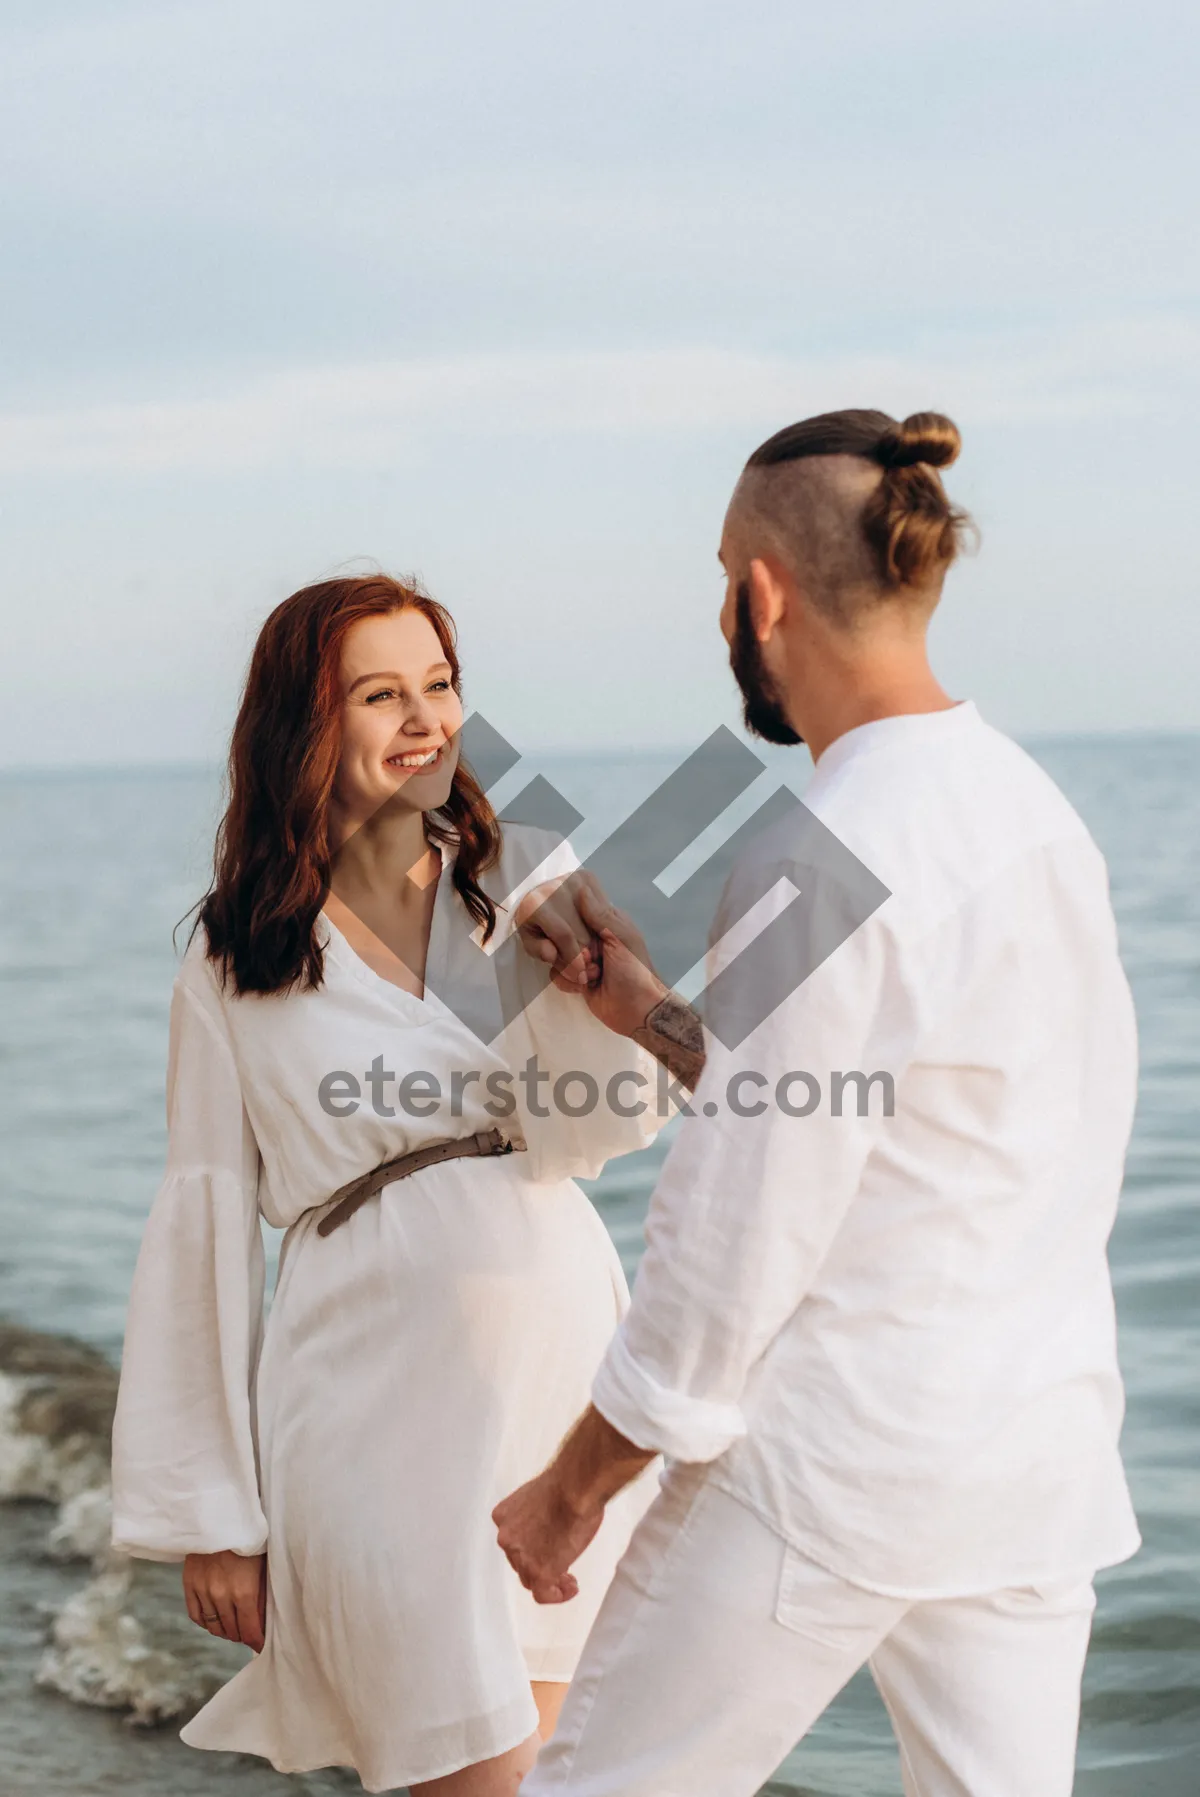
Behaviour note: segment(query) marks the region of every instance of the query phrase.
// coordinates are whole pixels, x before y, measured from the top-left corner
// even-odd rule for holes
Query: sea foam
[[[178,1567],[128,1559],[111,1551],[110,1439],[118,1373],[98,1351],[71,1339],[0,1324],[0,1500],[38,1500],[57,1507],[44,1547],[52,1559],[88,1563],[93,1574],[52,1617],[49,1641],[36,1674],[38,1684],[80,1703],[124,1711],[132,1724],[149,1725],[191,1713],[246,1661],[247,1650],[210,1636],[190,1623],[184,1606]]]

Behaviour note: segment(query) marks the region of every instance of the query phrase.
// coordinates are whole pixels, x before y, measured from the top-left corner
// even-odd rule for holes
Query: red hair
[[[381,574],[326,581],[298,591],[277,606],[262,626],[250,663],[228,757],[228,803],[217,834],[212,884],[198,911],[207,935],[207,953],[239,994],[321,985],[324,959],[313,929],[330,885],[329,805],[341,750],[341,654],[346,633],[363,618],[412,608],[427,618],[439,639],[456,693],[462,694],[455,626],[449,613],[417,586]],[[426,815],[426,833],[434,842],[456,845],[452,882],[470,916],[489,938],[496,923],[496,905],[478,883],[478,876],[496,861],[501,845],[499,824],[481,787],[460,756],[446,806]]]

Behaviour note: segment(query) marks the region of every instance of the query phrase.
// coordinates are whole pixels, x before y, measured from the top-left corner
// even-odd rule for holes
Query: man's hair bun
[[[961,436],[955,424],[945,415],[934,412],[917,412],[887,429],[880,438],[875,452],[877,460],[887,469],[902,468],[922,464],[936,468],[948,466],[956,460],[961,448]]]
[[[938,470],[955,461],[961,448],[960,432],[951,419],[933,410],[914,413],[899,423],[886,412],[872,409],[846,409],[809,418],[776,433],[756,450],[747,463],[747,470],[768,469],[814,457],[855,456],[883,470],[875,488],[862,505],[859,524],[872,553],[878,578],[884,588],[934,589],[956,557],[963,536],[973,529],[967,514],[948,499]]]

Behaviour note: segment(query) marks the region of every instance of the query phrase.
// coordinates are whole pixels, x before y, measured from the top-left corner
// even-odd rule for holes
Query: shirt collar
[[[965,700],[945,709],[932,712],[894,715],[870,721],[846,731],[827,746],[814,765],[814,773],[825,779],[860,754],[891,746],[899,746],[917,742],[952,742],[963,730],[977,726],[982,720],[973,700]]]

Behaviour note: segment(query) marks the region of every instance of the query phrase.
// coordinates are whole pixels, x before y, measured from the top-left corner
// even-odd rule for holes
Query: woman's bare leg
[[[569,1687],[566,1682],[533,1682],[531,1688],[539,1716],[539,1736],[542,1741],[548,1740],[554,1732],[562,1705]]]
[[[499,1756],[473,1764],[455,1773],[410,1786],[411,1797],[514,1797],[521,1781],[533,1765],[542,1742],[549,1739],[554,1730],[568,1687],[566,1682],[533,1682],[531,1688],[539,1717],[538,1731],[517,1748]]]
[[[504,1754],[473,1764],[454,1773],[410,1786],[410,1797],[515,1797],[521,1781],[534,1764],[542,1738],[536,1731],[524,1743]]]

